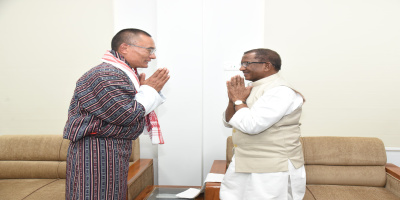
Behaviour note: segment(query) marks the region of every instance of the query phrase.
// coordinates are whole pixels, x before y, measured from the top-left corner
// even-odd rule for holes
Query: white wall
[[[164,135],[165,143],[164,145],[159,146],[158,156],[159,160],[159,184],[164,185],[200,185],[201,179],[203,130],[202,125],[202,121],[203,105],[202,100],[203,96],[202,87],[203,70],[202,57],[203,42],[202,37],[202,0],[196,0],[191,1],[181,0],[174,0],[164,1],[160,0],[157,3],[158,59],[158,63],[159,67],[166,67],[170,69],[171,78],[166,86],[163,90],[168,99],[164,105],[158,109],[158,114]]]
[[[0,5],[0,52],[1,56],[0,63],[1,72],[0,77],[0,134],[62,134],[67,117],[68,107],[78,78],[87,70],[99,64],[102,54],[110,47],[111,39],[113,35],[112,10],[111,2],[104,0],[97,1],[91,0],[86,1],[18,0],[1,0]]]
[[[238,71],[226,71],[226,67],[233,65],[239,67],[242,56],[244,52],[251,49],[263,47],[264,37],[264,0],[249,0],[245,1],[239,0],[204,0],[203,23],[203,80],[203,146],[203,173],[204,178],[210,170],[214,160],[226,160],[226,137],[230,135],[232,130],[223,126],[222,121],[222,114],[225,110],[228,103],[226,85],[226,80],[230,79],[233,75],[242,74]]]
[[[399,166],[400,166],[400,148],[398,147],[387,147],[386,149],[387,159],[387,163],[391,163],[396,165]]]
[[[141,136],[141,158],[152,158],[157,161],[156,170],[156,184],[167,185],[201,185],[204,177],[210,170],[213,160],[218,159],[225,159],[225,141],[231,130],[223,127],[221,120],[227,101],[225,83],[227,78],[239,73],[236,71],[225,71],[224,67],[228,64],[238,64],[244,51],[262,46],[264,38],[263,27],[264,16],[263,11],[264,5],[262,0],[242,1],[214,1],[208,0],[186,1],[180,0],[158,1],[127,1],[115,0],[114,7],[116,32],[123,28],[132,27],[140,28],[150,32],[155,40],[157,48],[157,59],[147,71],[152,74],[153,68],[166,67],[170,69],[171,79],[162,91],[169,99],[157,111],[166,143],[159,146],[150,144],[145,136]],[[252,33],[250,38],[247,34],[250,29]]]
[[[125,28],[136,28],[144,30],[150,34],[155,42],[157,47],[157,0],[113,0],[114,26],[114,34]],[[155,184],[158,184],[158,145],[152,145],[148,135],[140,135],[140,148],[141,158],[148,158],[153,159],[154,172],[155,180]],[[148,69],[138,69],[139,73],[146,73],[148,78],[157,68],[157,59],[150,61]],[[155,53],[158,56],[159,51]]]
[[[397,26],[400,18],[400,1],[381,1],[371,0],[367,1],[353,0],[320,1],[314,0],[299,1],[285,0],[282,1],[267,1],[266,6],[265,46],[275,49],[280,52],[283,60],[283,71],[286,77],[293,82],[304,95],[308,101],[304,104],[303,127],[303,134],[307,136],[318,135],[361,136],[380,137],[388,147],[400,147],[400,126],[398,114],[400,110],[400,93],[395,92],[400,85],[400,65],[400,26]]]
[[[304,106],[302,120],[302,132],[304,136],[318,136],[322,135],[341,136],[354,136],[377,137],[383,140],[385,146],[389,147],[388,162],[400,163],[400,118],[398,114],[400,110],[400,95],[397,91],[400,84],[400,42],[399,37],[400,1],[390,0],[384,1],[370,0],[366,1],[356,0],[341,0],[329,1],[307,0],[303,1],[287,0],[274,1],[268,0],[265,6],[265,46],[276,50],[281,54],[283,62],[282,71],[287,79],[291,81],[304,95],[307,100]]]
[[[218,159],[225,159],[225,141],[231,130],[223,127],[221,120],[227,101],[225,85],[226,76],[230,76],[238,72],[224,71],[224,63],[240,63],[241,56],[245,50],[262,46],[263,42],[263,1],[258,0],[248,1],[222,1],[200,0],[196,1],[173,0],[169,1],[158,1],[157,22],[159,56],[158,57],[158,65],[170,67],[172,77],[164,91],[169,97],[168,102],[159,109],[166,139],[166,144],[159,147],[159,184],[178,185],[201,185],[204,177],[210,170],[213,160]],[[249,30],[254,31],[251,38],[246,34]]]

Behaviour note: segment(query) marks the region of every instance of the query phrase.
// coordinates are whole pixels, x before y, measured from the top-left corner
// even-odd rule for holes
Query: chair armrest
[[[221,183],[217,182],[206,182],[205,187],[205,199],[210,200],[214,200],[212,199],[219,200],[219,194]],[[224,174],[226,173],[226,169],[227,161],[225,160],[215,160],[209,173]]]
[[[128,171],[128,180],[127,178],[128,190],[127,199],[129,200],[133,199],[145,188],[150,185],[154,185],[154,177],[153,160],[151,159],[140,159],[131,164]]]
[[[385,188],[391,192],[398,197],[400,197],[400,167],[390,163],[387,163],[385,167],[386,169],[386,178],[387,176]]]
[[[397,166],[393,164],[389,163],[387,163],[385,167],[386,168],[386,172],[396,178],[400,180],[400,167]]]

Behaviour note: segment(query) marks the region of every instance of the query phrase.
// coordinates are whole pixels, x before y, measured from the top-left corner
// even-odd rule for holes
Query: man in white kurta
[[[289,86],[279,73],[281,63],[279,54],[269,49],[255,49],[244,53],[241,69],[246,79],[253,82],[248,87],[244,87],[244,80],[239,76],[232,77],[227,83],[229,103],[223,117],[224,125],[233,129],[234,155],[221,185],[220,198],[224,200],[233,200],[296,199],[302,199],[305,193],[305,186],[306,182],[303,156],[301,150],[299,120],[301,113],[301,108],[304,100],[301,94]]]

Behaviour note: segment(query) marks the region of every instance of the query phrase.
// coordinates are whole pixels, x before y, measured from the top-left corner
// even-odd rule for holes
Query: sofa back
[[[52,179],[61,178],[65,179],[66,175],[66,161],[69,144],[69,140],[63,139],[61,135],[2,135],[0,138],[0,179]],[[140,153],[139,138],[133,142],[132,147],[133,152],[130,159],[131,162],[135,161],[140,158]]]
[[[307,180],[307,184],[340,185],[367,186],[377,186],[381,187],[385,186],[386,178],[385,165],[387,161],[385,148],[383,143],[379,138],[359,137],[302,137],[301,140],[303,147]]]
[[[342,185],[365,186],[377,186],[381,187],[385,186],[386,180],[385,163],[386,165],[386,151],[383,143],[379,138],[359,137],[302,137],[301,139],[305,162],[306,176],[308,185]],[[228,164],[231,162],[233,145],[231,137],[227,137],[227,152],[226,152]]]

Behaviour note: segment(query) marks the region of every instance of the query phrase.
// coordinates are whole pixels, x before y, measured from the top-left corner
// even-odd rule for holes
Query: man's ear
[[[264,69],[266,70],[264,71],[271,71],[273,67],[271,63],[270,62],[266,62],[265,65]]]
[[[125,43],[123,43],[119,46],[118,51],[118,52],[122,54],[123,55],[125,55],[127,52],[129,47],[130,46]]]

